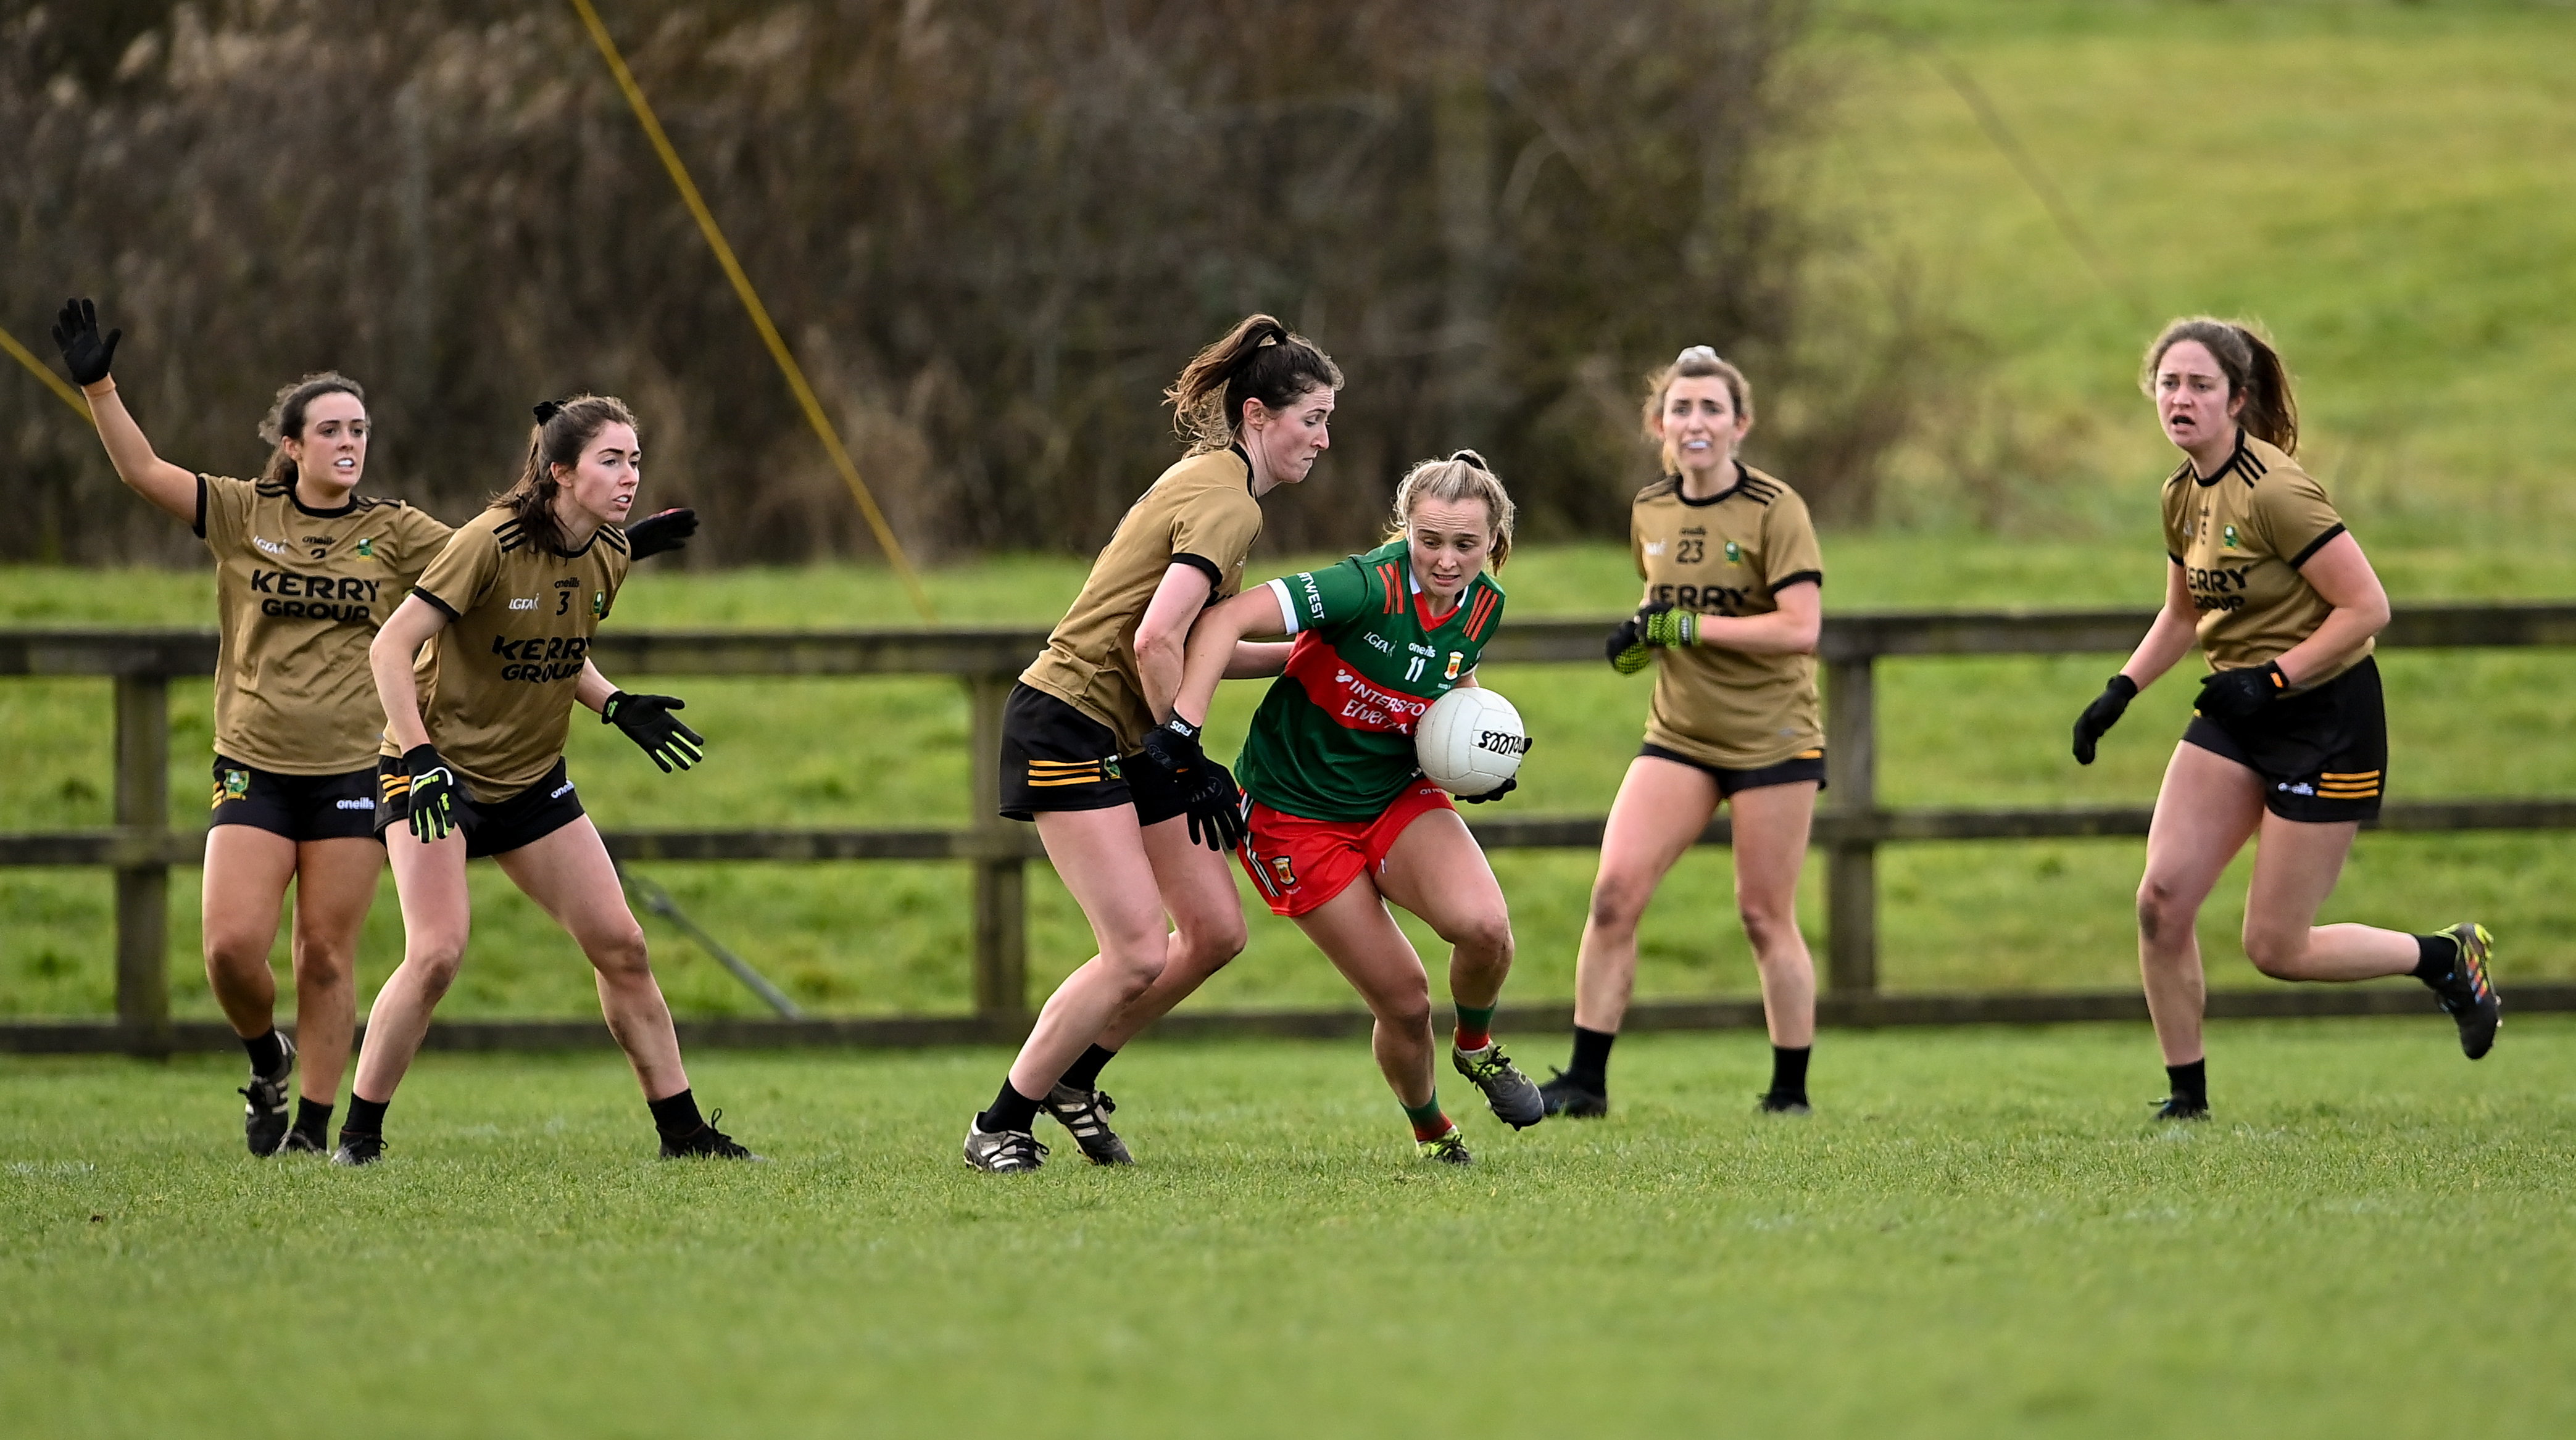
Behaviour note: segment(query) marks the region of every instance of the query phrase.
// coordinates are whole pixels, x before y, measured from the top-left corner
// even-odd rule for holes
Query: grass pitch
[[[2576,1421],[2563,1309],[2576,1275],[2568,1105],[2576,1099],[2576,1023],[2515,1017],[2491,1059],[2468,1065],[2438,1014],[2415,1019],[2214,1027],[2215,1123],[2158,1129],[2144,1117],[2162,1079],[2144,1027],[1827,1035],[1817,1057],[1817,1117],[1787,1122],[1748,1113],[1767,1064],[1758,1037],[1632,1037],[1619,1047],[1613,1117],[1510,1134],[1482,1112],[1463,1117],[1481,1162],[1464,1173],[1418,1165],[1360,1044],[1142,1045],[1109,1073],[1143,1165],[1113,1173],[1060,1162],[1033,1177],[977,1177],[956,1159],[957,1134],[1006,1061],[1001,1052],[694,1056],[697,1088],[772,1165],[662,1165],[617,1057],[428,1057],[392,1112],[392,1158],[364,1174],[239,1154],[234,1062],[0,1059],[12,1103],[0,1125],[0,1412],[22,1436],[511,1435],[1607,1434],[2500,1436],[2566,1434]],[[1524,1061],[1557,1058],[1558,1037],[1521,1036]]]

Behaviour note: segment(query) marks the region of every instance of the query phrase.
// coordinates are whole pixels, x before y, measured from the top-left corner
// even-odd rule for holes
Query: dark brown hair
[[[2216,359],[2228,381],[2231,397],[2242,396],[2245,402],[2235,418],[2245,431],[2291,455],[2297,451],[2299,423],[2291,380],[2279,355],[2267,341],[2243,323],[2204,317],[2176,319],[2163,328],[2146,352],[2140,384],[2152,398],[2160,362],[2173,345],[2186,341],[2200,343]]]
[[[1750,421],[1753,413],[1749,382],[1739,369],[1719,356],[1712,346],[1698,345],[1684,349],[1674,361],[1645,376],[1646,394],[1641,411],[1644,437],[1660,446],[1660,462],[1665,474],[1678,474],[1679,466],[1670,442],[1660,432],[1661,409],[1673,382],[1679,378],[1723,377],[1739,419]]]
[[[358,383],[336,372],[316,372],[281,388],[276,394],[270,411],[260,424],[258,436],[273,448],[262,473],[261,481],[294,483],[299,477],[299,467],[283,448],[284,439],[302,439],[307,409],[313,400],[330,393],[346,393],[365,405],[364,391]]]
[[[532,540],[560,554],[569,551],[551,504],[561,488],[554,474],[554,466],[574,467],[587,447],[608,424],[619,423],[635,429],[634,416],[621,399],[584,394],[536,406],[539,419],[532,429],[521,476],[510,488],[493,498],[492,506],[509,510]]]
[[[1164,394],[1173,407],[1175,430],[1191,442],[1193,455],[1227,447],[1240,433],[1244,402],[1256,398],[1273,411],[1286,409],[1307,392],[1318,388],[1338,390],[1344,382],[1341,370],[1318,346],[1268,314],[1254,314],[1241,321],[1225,336],[1198,352]]]
[[[1487,567],[1498,573],[1509,557],[1517,508],[1483,456],[1473,449],[1460,449],[1443,460],[1424,460],[1411,467],[1396,486],[1386,540],[1406,539],[1413,509],[1424,498],[1443,501],[1482,500],[1488,509],[1494,538],[1486,560]]]

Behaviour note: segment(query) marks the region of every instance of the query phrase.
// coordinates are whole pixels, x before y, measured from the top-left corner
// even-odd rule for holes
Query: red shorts
[[[1249,808],[1249,832],[1239,857],[1275,915],[1291,917],[1307,914],[1334,898],[1371,867],[1382,868],[1387,853],[1409,824],[1427,812],[1456,809],[1448,794],[1427,780],[1418,780],[1375,819],[1367,821],[1331,821],[1288,815],[1255,801]]]

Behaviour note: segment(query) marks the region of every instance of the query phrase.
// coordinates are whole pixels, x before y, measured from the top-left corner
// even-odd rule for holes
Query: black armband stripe
[[[2342,523],[2338,522],[2319,535],[2288,562],[2295,569],[2299,569],[2322,547],[2335,538],[2346,533],[2347,527]]]
[[[411,590],[411,594],[426,601],[448,616],[451,621],[462,620],[460,613],[440,597],[416,584]]]
[[[1771,582],[1769,587],[1775,596],[1780,590],[1804,583],[1812,583],[1821,588],[1824,578],[1821,572],[1816,570],[1801,570],[1787,575]]]
[[[208,503],[208,485],[205,475],[201,473],[197,476],[196,511],[193,527],[194,534],[201,540],[206,537],[206,527]]]
[[[1188,565],[1205,574],[1213,588],[1222,585],[1224,577],[1223,572],[1213,561],[1199,555],[1183,552],[1176,552],[1170,556],[1171,563]]]

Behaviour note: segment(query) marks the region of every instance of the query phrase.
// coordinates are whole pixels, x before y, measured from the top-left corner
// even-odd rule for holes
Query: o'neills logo
[[[1285,673],[1296,679],[1312,703],[1323,709],[1347,729],[1410,734],[1432,702],[1428,699],[1376,686],[1337,657],[1328,646],[1310,632],[1298,640]]]

